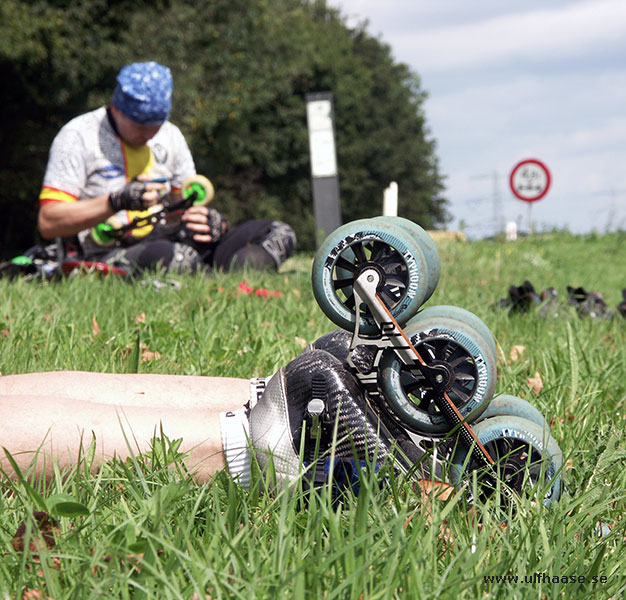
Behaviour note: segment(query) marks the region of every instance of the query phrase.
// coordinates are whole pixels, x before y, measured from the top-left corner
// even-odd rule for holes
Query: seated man
[[[91,234],[91,228],[114,216],[118,223],[128,223],[169,194],[174,202],[180,198],[181,186],[185,179],[195,174],[195,166],[188,146],[180,130],[168,120],[171,106],[172,77],[169,69],[154,62],[129,64],[120,71],[111,104],[77,117],[63,127],[53,141],[41,192],[38,225],[42,236],[47,239],[72,238],[74,249],[82,259],[107,263],[130,272],[156,267],[178,272],[195,270],[203,265],[219,269],[246,266],[254,268],[278,268],[294,250],[296,239],[292,228],[284,223],[267,219],[250,221],[226,231],[226,224],[213,209],[203,206],[191,206],[184,211],[177,227],[145,227],[112,246],[103,247]]]

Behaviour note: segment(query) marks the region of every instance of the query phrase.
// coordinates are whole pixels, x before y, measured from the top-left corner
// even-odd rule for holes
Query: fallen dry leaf
[[[418,511],[422,514],[426,513],[428,524],[432,523],[432,500],[447,501],[450,497],[454,490],[454,486],[445,482],[435,481],[428,479],[422,479],[417,482],[419,486],[421,495],[421,502],[405,521],[404,525],[405,529]],[[437,536],[442,548],[443,555],[452,550],[454,539],[452,532],[448,526],[448,520],[443,520],[440,525]]]
[[[538,371],[533,377],[528,378],[527,382],[532,391],[537,394],[543,389],[544,385],[541,377]]]
[[[5,328],[0,331],[0,334],[3,338],[7,338],[10,334],[10,329],[6,328]]]
[[[46,512],[42,511],[34,511],[33,516],[36,522],[38,531],[32,531],[28,548],[35,558],[42,548],[52,549],[55,545],[55,536],[60,534],[58,522]],[[27,528],[26,522],[22,522],[18,528],[11,542],[12,545],[16,552],[23,552],[25,548],[25,536]]]
[[[454,490],[454,486],[446,482],[434,481],[430,479],[418,479],[418,485],[420,486],[422,501],[426,502],[432,497],[438,500],[445,501],[449,499]]]
[[[95,314],[92,319],[92,334],[93,336],[97,336],[101,334],[101,330],[97,322]]]
[[[407,527],[417,512],[423,513],[427,513],[429,522],[432,514],[431,503],[431,499],[445,501],[449,499],[454,490],[454,486],[444,482],[434,481],[430,479],[421,479],[417,481],[416,487],[419,486],[420,490],[421,502],[405,521],[405,528]]]
[[[511,347],[509,356],[512,362],[516,362],[522,356],[525,351],[526,347],[521,345],[515,345]]]
[[[143,311],[135,317],[135,322],[139,324],[147,322],[146,321],[146,315],[144,311]]]
[[[142,350],[141,359],[141,363],[145,362],[159,359],[163,356],[158,352],[155,352],[147,350],[148,349],[144,349]]]

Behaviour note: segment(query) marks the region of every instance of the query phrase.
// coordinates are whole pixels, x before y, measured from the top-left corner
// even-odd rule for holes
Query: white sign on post
[[[311,161],[311,171],[314,178],[337,176],[337,166],[332,117],[332,106],[330,100],[315,100],[307,103],[307,116],[309,132],[309,141]]]
[[[339,192],[338,168],[335,145],[334,132],[334,116],[333,97],[331,92],[316,92],[305,95],[309,138],[313,208],[316,231],[316,241],[319,246],[329,234],[341,225],[341,210]]]

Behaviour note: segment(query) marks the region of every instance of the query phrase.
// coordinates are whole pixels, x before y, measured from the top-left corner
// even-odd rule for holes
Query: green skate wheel
[[[14,258],[9,261],[13,264],[20,266],[30,266],[34,265],[34,261],[30,258],[26,256],[22,255],[21,255]]]
[[[196,194],[192,205],[208,205],[213,199],[215,194],[214,187],[209,179],[201,174],[188,177],[184,180],[182,185],[181,192],[183,199],[188,199],[192,194]]]
[[[460,320],[474,328],[477,332],[481,334],[488,343],[492,351],[494,360],[497,360],[498,354],[496,341],[491,331],[483,321],[478,316],[471,312],[458,306],[450,305],[435,305],[424,309],[418,313],[417,318],[432,317],[430,316],[451,317]]]
[[[429,277],[427,291],[424,302],[426,302],[433,294],[438,284],[441,271],[441,266],[439,253],[433,240],[423,228],[410,220],[402,217],[385,216],[376,218],[381,219],[401,227],[411,234],[415,236],[426,258],[428,267]]]
[[[559,499],[561,492],[562,453],[556,441],[536,423],[515,416],[499,416],[484,420],[472,426],[473,432],[495,462],[494,466],[501,481],[518,494],[526,493],[540,496],[542,501],[547,505]],[[466,480],[471,472],[477,469],[476,463],[468,454],[468,449],[459,444],[454,452],[450,472],[450,478],[453,484],[458,484]],[[494,491],[493,482],[482,486],[480,494],[483,500]]]
[[[417,313],[426,294],[428,277],[427,263],[419,244],[403,229],[388,223],[381,223],[374,219],[364,219],[346,224],[334,231],[317,250],[312,269],[312,285],[314,294],[319,306],[329,319],[342,328],[353,332],[356,321],[356,311],[353,284],[363,270],[373,268],[381,278],[376,292],[391,314],[401,326]],[[365,335],[378,334],[379,329],[368,307],[363,304],[360,308],[359,331]]]
[[[443,365],[448,374],[447,393],[463,418],[476,419],[486,408],[495,391],[497,376],[496,362],[490,345],[478,331],[462,320],[421,311],[405,328],[405,333],[427,365]],[[408,429],[418,433],[444,433],[450,430],[451,426],[434,402],[432,390],[416,366],[405,366],[392,348],[383,353],[380,365],[381,388],[392,411]]]
[[[123,225],[115,214],[104,222],[100,223],[94,227],[91,228],[90,233],[92,239],[98,246],[105,247],[110,247],[114,245],[119,238],[118,231]]]
[[[550,428],[544,417],[538,409],[524,399],[508,394],[503,394],[493,398],[485,410],[480,416],[478,421],[497,416],[513,416],[525,419],[535,423],[543,430],[550,434]]]

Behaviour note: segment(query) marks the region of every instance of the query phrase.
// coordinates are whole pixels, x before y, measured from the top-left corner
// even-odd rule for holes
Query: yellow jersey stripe
[[[76,196],[68,193],[62,190],[47,186],[44,186],[41,191],[39,196],[39,200],[40,204],[44,204],[48,202],[74,202],[78,200]]]

